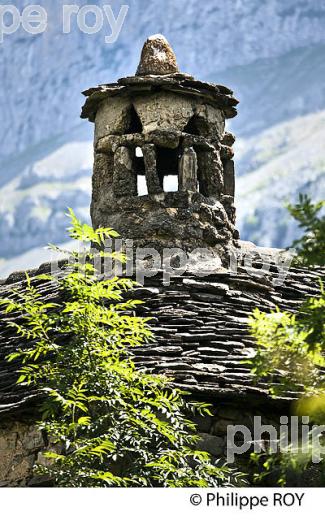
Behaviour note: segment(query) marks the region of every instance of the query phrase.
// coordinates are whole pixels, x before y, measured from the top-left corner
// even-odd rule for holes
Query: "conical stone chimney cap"
[[[167,40],[163,35],[159,34],[148,37],[143,47],[140,62],[136,74],[137,76],[158,75],[156,76],[178,73],[179,71],[175,54]]]

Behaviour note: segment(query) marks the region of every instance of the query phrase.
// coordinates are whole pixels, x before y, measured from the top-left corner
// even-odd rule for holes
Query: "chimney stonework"
[[[133,239],[136,246],[155,248],[159,251],[165,248],[179,247],[189,251],[198,248],[211,248],[221,259],[229,247],[236,246],[239,235],[235,227],[235,210],[234,206],[235,184],[232,146],[235,140],[233,135],[225,131],[225,120],[236,115],[237,101],[227,87],[195,80],[192,76],[178,72],[175,54],[163,36],[157,35],[146,40],[136,76],[124,78],[113,84],[102,85],[84,92],[87,97],[81,116],[95,123],[93,188],[91,211],[93,227],[108,226],[117,230],[123,238]],[[166,177],[172,177],[175,192],[165,189]],[[148,193],[143,193],[139,187],[145,184]]]

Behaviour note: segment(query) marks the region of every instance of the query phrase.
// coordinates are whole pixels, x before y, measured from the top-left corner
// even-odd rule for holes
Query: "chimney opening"
[[[143,153],[141,147],[136,147],[134,154],[133,163],[133,167],[134,171],[137,176],[144,176],[145,174],[145,165]]]
[[[146,179],[144,176],[137,175],[137,186],[138,196],[143,196],[148,195],[148,191]]]
[[[190,119],[184,128],[184,132],[193,135],[195,135],[203,137],[208,137],[209,135],[209,126],[207,122],[202,119],[202,117],[198,117],[195,113]]]
[[[166,176],[164,177],[163,188],[164,192],[176,192],[180,189],[179,188],[178,176],[173,175],[171,176]]]
[[[127,129],[126,134],[141,133],[143,132],[143,127],[140,119],[133,105],[131,105],[129,116],[129,128]]]
[[[136,147],[136,157],[139,158],[143,157],[143,153],[141,147]]]
[[[199,136],[200,134],[196,121],[196,117],[194,116],[193,115],[184,128],[184,132],[190,134]]]
[[[157,147],[156,152],[157,168],[157,172],[160,184],[164,191],[178,191],[178,174],[179,168],[180,150],[179,148],[173,149],[165,148],[161,147]]]

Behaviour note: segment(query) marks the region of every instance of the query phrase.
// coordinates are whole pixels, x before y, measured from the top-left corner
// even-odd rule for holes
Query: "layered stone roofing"
[[[94,122],[95,120],[97,111],[101,103],[106,99],[118,96],[148,94],[162,91],[184,94],[207,101],[212,105],[222,110],[226,118],[234,118],[237,114],[236,106],[240,103],[233,95],[233,91],[224,86],[211,83],[202,82],[187,74],[181,73],[175,73],[166,75],[138,76],[127,77],[119,79],[117,83],[104,84],[97,87],[91,88],[83,92],[87,99],[82,109],[81,118]]]
[[[270,264],[262,270],[260,264],[253,264],[254,270],[248,273],[245,268],[239,266],[237,274],[221,269],[202,277],[199,271],[191,272],[172,278],[169,286],[163,286],[162,273],[146,280],[144,287],[135,290],[130,296],[143,299],[146,303],[137,311],[139,315],[152,318],[152,328],[155,334],[155,342],[138,348],[132,351],[137,365],[150,372],[164,374],[171,377],[180,388],[190,391],[193,396],[212,402],[245,402],[249,399],[250,405],[267,403],[270,399],[267,382],[255,382],[246,361],[254,356],[254,341],[248,331],[248,318],[256,306],[265,312],[278,308],[295,313],[305,298],[319,294],[319,277],[324,279],[325,269],[291,269],[283,285],[276,285],[279,273],[273,261],[271,251]],[[6,362],[6,356],[22,345],[14,330],[5,327],[6,317],[2,316],[0,324],[0,415],[31,413],[40,398],[39,392],[16,384],[19,364]],[[25,273],[15,273],[6,280],[0,281],[0,297],[6,296],[13,288],[18,292],[24,290]],[[37,285],[45,300],[53,301],[59,298],[57,285],[53,282],[38,281]],[[272,401],[272,406],[286,407],[298,394],[288,391],[285,396]],[[32,278],[50,269],[46,264],[29,273]]]

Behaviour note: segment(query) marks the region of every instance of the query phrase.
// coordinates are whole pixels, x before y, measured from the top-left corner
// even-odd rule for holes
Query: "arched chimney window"
[[[197,119],[196,116],[193,116],[188,122],[186,126],[184,128],[184,132],[190,134],[199,136],[200,134],[196,120]]]
[[[129,134],[138,133],[142,133],[143,129],[143,127],[140,119],[133,105],[131,105],[129,117],[130,119],[130,123],[128,128],[126,132],[124,133]]]
[[[184,132],[190,134],[199,136],[206,137],[209,135],[209,126],[207,122],[201,117],[200,117],[195,114],[190,119],[184,128]]]

